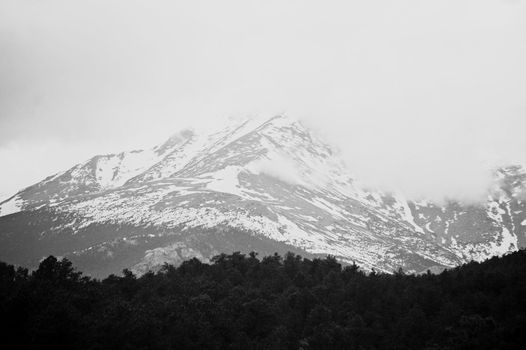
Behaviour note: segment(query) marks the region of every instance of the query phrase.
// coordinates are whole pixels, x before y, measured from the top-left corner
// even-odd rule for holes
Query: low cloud
[[[292,160],[284,156],[273,154],[271,158],[267,157],[262,158],[248,165],[247,169],[254,174],[264,174],[292,185],[305,185],[305,183],[302,179],[300,170],[297,168]]]

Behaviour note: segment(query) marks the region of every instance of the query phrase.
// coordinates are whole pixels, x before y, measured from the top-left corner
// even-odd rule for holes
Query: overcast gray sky
[[[336,143],[345,154],[348,165],[361,181],[403,190],[411,195],[476,197],[482,193],[489,166],[511,162],[526,162],[526,3],[518,0],[311,1],[303,0],[179,1],[95,0],[0,0],[0,195],[7,195],[44,177],[98,154],[152,146],[184,126],[217,123],[229,116],[285,114],[304,119]]]

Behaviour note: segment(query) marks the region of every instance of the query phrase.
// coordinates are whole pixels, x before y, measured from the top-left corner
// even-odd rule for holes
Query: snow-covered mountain
[[[356,263],[366,268],[390,272],[400,267],[412,272],[451,267],[472,259],[481,260],[526,246],[526,173],[521,167],[510,167],[498,170],[486,202],[479,205],[464,205],[455,201],[444,205],[428,202],[410,202],[401,195],[365,189],[353,179],[338,152],[298,122],[284,117],[276,117],[263,122],[248,120],[233,123],[214,133],[182,131],[152,149],[97,156],[64,172],[59,173],[23,190],[0,204],[0,260],[32,266],[49,254],[68,257],[84,271],[99,276],[129,268],[139,272],[157,268],[164,262],[175,263],[193,256],[205,260],[220,253],[257,251],[261,254],[291,251],[307,256],[334,255],[343,262]]]

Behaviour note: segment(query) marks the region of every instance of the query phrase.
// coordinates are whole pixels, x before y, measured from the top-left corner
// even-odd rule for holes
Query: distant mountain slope
[[[85,272],[102,275],[128,267],[141,271],[193,256],[207,259],[218,253],[255,250],[265,254],[290,250],[309,256],[332,254],[347,263],[356,262],[365,267],[389,272],[401,267],[409,271],[420,271],[454,266],[472,259],[478,260],[516,250],[526,245],[525,171],[519,167],[511,167],[497,171],[494,186],[488,191],[488,201],[477,206],[451,202],[444,206],[427,202],[413,203],[398,195],[363,189],[352,177],[338,153],[298,122],[284,117],[276,117],[260,123],[250,120],[233,123],[214,133],[203,133],[187,130],[177,134],[153,149],[98,156],[21,191],[0,205],[0,260],[34,266],[41,258],[50,254],[69,257]]]

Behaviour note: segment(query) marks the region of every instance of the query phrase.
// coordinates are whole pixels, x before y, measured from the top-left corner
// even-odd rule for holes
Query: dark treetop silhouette
[[[179,267],[165,265],[161,271],[137,277],[127,269],[122,276],[112,275],[103,280],[84,277],[74,269],[70,261],[47,257],[34,272],[0,262],[0,308],[3,342],[16,344],[17,348],[38,349],[47,347],[85,349],[391,349],[517,349],[526,339],[526,252],[522,250],[500,258],[493,258],[483,263],[471,263],[439,274],[407,275],[401,270],[394,274],[374,273],[366,274],[355,265],[343,267],[332,257],[311,260],[289,253],[283,259],[280,255],[267,256],[259,260],[254,252],[247,256],[239,253],[215,256],[211,264],[205,264],[196,259],[186,261]]]

